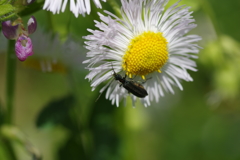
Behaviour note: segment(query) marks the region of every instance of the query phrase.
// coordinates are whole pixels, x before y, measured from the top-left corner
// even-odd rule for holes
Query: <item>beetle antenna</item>
[[[150,77],[145,80],[146,81],[140,82],[143,84],[147,82],[149,80],[153,78],[151,77]]]
[[[96,103],[100,97],[101,96],[103,92],[102,93],[101,92],[95,101]]]
[[[112,69],[114,72],[114,74],[116,74],[115,70],[114,70],[112,62],[111,63]]]
[[[127,62],[125,62],[126,66],[126,70],[125,75],[123,78],[126,79],[127,75],[126,72],[127,74]]]

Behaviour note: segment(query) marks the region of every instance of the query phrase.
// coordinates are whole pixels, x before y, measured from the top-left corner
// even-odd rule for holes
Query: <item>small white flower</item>
[[[90,4],[90,0],[70,0],[70,11],[72,11],[76,18],[80,14],[85,15],[85,13],[90,14],[91,8]],[[45,0],[45,2],[43,8],[45,10],[51,11],[54,14],[58,14],[60,13],[60,9],[64,13],[68,0],[64,0],[64,2],[62,3],[63,0]],[[102,7],[100,1],[100,0],[93,0],[97,8],[101,8]],[[106,0],[102,0],[102,1],[106,2]]]
[[[84,59],[84,54],[79,54],[79,52],[81,52],[85,53],[86,49],[81,45],[79,45],[79,43],[80,42],[75,40],[70,37],[68,37],[64,43],[61,41],[58,35],[52,36],[54,34],[50,33],[46,33],[42,28],[38,28],[34,34],[35,36],[32,37],[32,43],[35,44],[39,44],[34,46],[34,55],[32,61],[34,58],[37,60],[35,68],[38,64],[43,72],[50,72],[54,71],[61,72],[65,72],[67,68],[73,68],[78,70],[82,70],[83,66],[78,64]]]
[[[120,101],[130,95],[134,104],[138,97],[128,93],[127,89],[123,87],[119,87],[119,82],[115,80],[113,75],[114,71],[122,76],[127,75],[127,80],[132,77],[134,81],[146,81],[143,85],[148,94],[145,98],[141,98],[141,102],[146,106],[150,106],[150,101],[154,101],[158,102],[160,97],[164,95],[164,91],[174,93],[173,86],[177,86],[181,90],[183,90],[180,80],[193,81],[187,70],[197,71],[194,59],[198,58],[197,54],[200,47],[195,43],[202,39],[196,35],[185,35],[196,26],[189,10],[190,7],[180,6],[176,3],[166,10],[163,9],[169,0],[121,0],[122,6],[121,13],[122,19],[105,10],[106,16],[99,14],[101,22],[96,21],[96,26],[98,30],[87,29],[93,34],[85,37],[86,41],[86,47],[89,51],[86,56],[90,58],[82,63],[88,63],[88,68],[90,72],[86,77],[91,81],[92,90],[94,90],[97,86],[103,82],[108,81],[108,83],[100,90],[101,94],[107,88],[106,97],[118,106]]]

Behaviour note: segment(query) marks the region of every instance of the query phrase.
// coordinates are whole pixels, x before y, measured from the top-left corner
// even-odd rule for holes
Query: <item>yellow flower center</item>
[[[145,79],[145,75],[146,75],[155,71],[161,72],[161,67],[167,62],[168,58],[167,43],[168,43],[164,37],[163,36],[161,32],[155,33],[156,32],[152,32],[148,31],[150,32],[145,32],[131,40],[130,45],[129,43],[128,49],[123,57],[123,61],[122,66],[126,73],[131,79],[133,75],[138,75],[142,77],[142,79]]]

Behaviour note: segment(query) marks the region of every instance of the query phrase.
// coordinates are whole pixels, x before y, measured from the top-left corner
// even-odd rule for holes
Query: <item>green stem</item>
[[[208,3],[210,2],[206,0],[202,0],[202,5],[203,9],[209,16],[212,22],[214,28],[217,35],[218,36],[222,35],[221,34],[221,32],[218,26],[219,26],[217,21],[216,16],[210,3]]]
[[[16,57],[14,49],[15,47],[15,41],[11,40],[9,40],[8,47],[7,55],[6,59],[6,121],[4,121],[8,124],[12,124],[13,104],[14,100],[15,78],[16,70]]]
[[[8,156],[9,160],[17,160],[17,158],[14,151],[13,147],[11,143],[8,139],[3,139],[2,141],[4,142],[5,146],[6,153],[8,153]]]

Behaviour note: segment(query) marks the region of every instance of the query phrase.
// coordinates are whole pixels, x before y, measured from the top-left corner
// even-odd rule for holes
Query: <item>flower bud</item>
[[[14,25],[14,26],[12,25],[10,20],[2,22],[2,31],[4,35],[7,39],[12,39],[10,40],[17,39],[19,33],[19,29],[18,29],[20,24]]]
[[[37,27],[37,22],[34,16],[30,16],[32,17],[28,20],[27,26],[28,24],[28,34],[31,34],[35,32]]]

